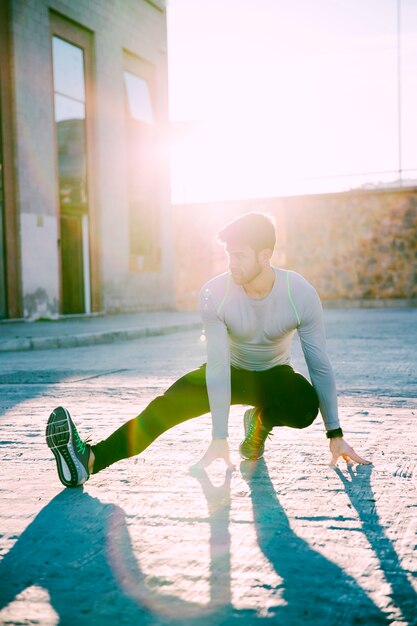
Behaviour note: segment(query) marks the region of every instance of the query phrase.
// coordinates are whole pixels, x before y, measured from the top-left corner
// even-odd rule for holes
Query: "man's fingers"
[[[191,472],[192,471],[196,470],[196,471],[206,468],[209,463],[203,459],[201,459],[190,467]]]
[[[329,467],[333,467],[337,465],[337,462],[339,455],[337,452],[332,452],[332,457],[329,465],[331,466]]]
[[[200,460],[193,465],[192,464],[191,469],[196,469],[196,470],[205,468],[211,464],[211,463],[214,459],[208,450],[206,452]]]
[[[235,471],[236,467],[232,462],[229,454],[222,454],[220,455],[215,458],[219,458],[223,459],[227,467],[228,468]],[[212,460],[214,461],[215,459],[213,458]]]
[[[348,465],[352,465],[354,462],[358,464],[368,465],[373,463],[359,456],[353,449],[349,447],[349,452],[342,453],[335,451],[332,452],[332,456],[330,464],[329,464],[331,468],[337,465],[337,461],[339,457],[342,457]]]
[[[197,470],[206,468],[214,462],[218,458],[223,459],[225,462],[227,467],[232,470],[236,470],[236,466],[232,462],[229,455],[223,454],[213,454],[207,451],[205,454],[198,462],[191,466],[190,470]]]
[[[351,448],[349,453],[349,457],[355,462],[359,464],[363,464],[366,465],[371,464],[371,461],[369,461],[361,457]]]
[[[230,454],[229,450],[228,449],[221,455],[220,459],[222,457],[226,464],[229,469],[235,470],[236,468],[235,464],[231,461]]]

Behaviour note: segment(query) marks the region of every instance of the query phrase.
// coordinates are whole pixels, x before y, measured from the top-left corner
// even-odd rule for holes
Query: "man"
[[[67,487],[82,485],[89,477],[117,461],[140,453],[161,434],[177,424],[209,412],[212,416],[212,441],[197,467],[206,467],[218,458],[223,459],[228,467],[233,468],[228,447],[228,417],[231,404],[245,404],[251,406],[244,414],[245,437],[240,445],[240,453],[243,459],[258,459],[263,456],[265,440],[276,425],[304,429],[314,421],[320,409],[330,443],[333,466],[341,456],[346,461],[367,464],[344,440],[338,417],[336,390],[333,373],[326,351],[321,303],[315,289],[299,274],[272,266],[271,259],[276,241],[275,229],[272,218],[260,213],[250,213],[236,219],[221,230],[217,236],[226,246],[230,271],[216,277],[204,285],[200,295],[200,309],[207,345],[207,364],[177,380],[164,394],[154,399],[139,416],[127,422],[105,440],[93,446],[82,441],[68,411],[62,407],[56,408],[49,417],[46,433],[47,443],[55,455],[60,480]],[[297,330],[313,384],[291,368],[289,351],[292,338]]]

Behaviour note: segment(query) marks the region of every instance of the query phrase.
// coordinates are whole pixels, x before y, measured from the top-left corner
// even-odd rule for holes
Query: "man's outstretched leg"
[[[127,422],[113,433],[105,440],[95,445],[82,441],[67,409],[59,407],[54,410],[49,418],[46,430],[46,440],[56,459],[59,478],[66,487],[75,487],[83,484],[89,477],[115,462],[138,454],[151,444],[157,437],[170,428],[187,420],[210,412],[205,377],[205,365],[179,379],[162,395],[154,399],[139,416]]]

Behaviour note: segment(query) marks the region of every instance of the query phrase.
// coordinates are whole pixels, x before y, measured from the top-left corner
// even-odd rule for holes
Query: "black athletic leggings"
[[[204,364],[200,368],[189,373],[179,379],[162,395],[155,398],[139,416],[127,422],[105,440],[92,447],[95,458],[93,473],[98,472],[116,461],[139,454],[164,432],[170,428],[185,421],[210,412]],[[261,409],[261,417],[263,424],[269,428],[276,426],[287,426],[295,428],[305,428],[313,422],[318,413],[319,403],[317,395],[313,387],[301,374],[297,373],[288,365],[280,365],[265,371],[249,371],[231,367],[231,404],[241,404],[254,406]]]

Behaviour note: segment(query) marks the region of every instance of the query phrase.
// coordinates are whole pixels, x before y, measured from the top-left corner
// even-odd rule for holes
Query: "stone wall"
[[[286,249],[287,265],[303,274],[315,284],[323,299],[364,299],[409,298],[417,296],[417,191],[399,191],[363,192],[287,200],[286,219],[288,236]]]
[[[173,206],[177,264],[177,306],[181,309],[195,309],[200,286],[204,281],[227,268],[221,244],[216,243],[215,234],[223,224],[237,216],[252,211],[265,211],[275,216],[277,221],[278,245],[274,260],[276,264],[298,271],[313,283],[324,300],[364,300],[370,303],[380,299],[417,298],[417,189],[403,189],[399,190],[360,191],[345,193],[209,204]]]

